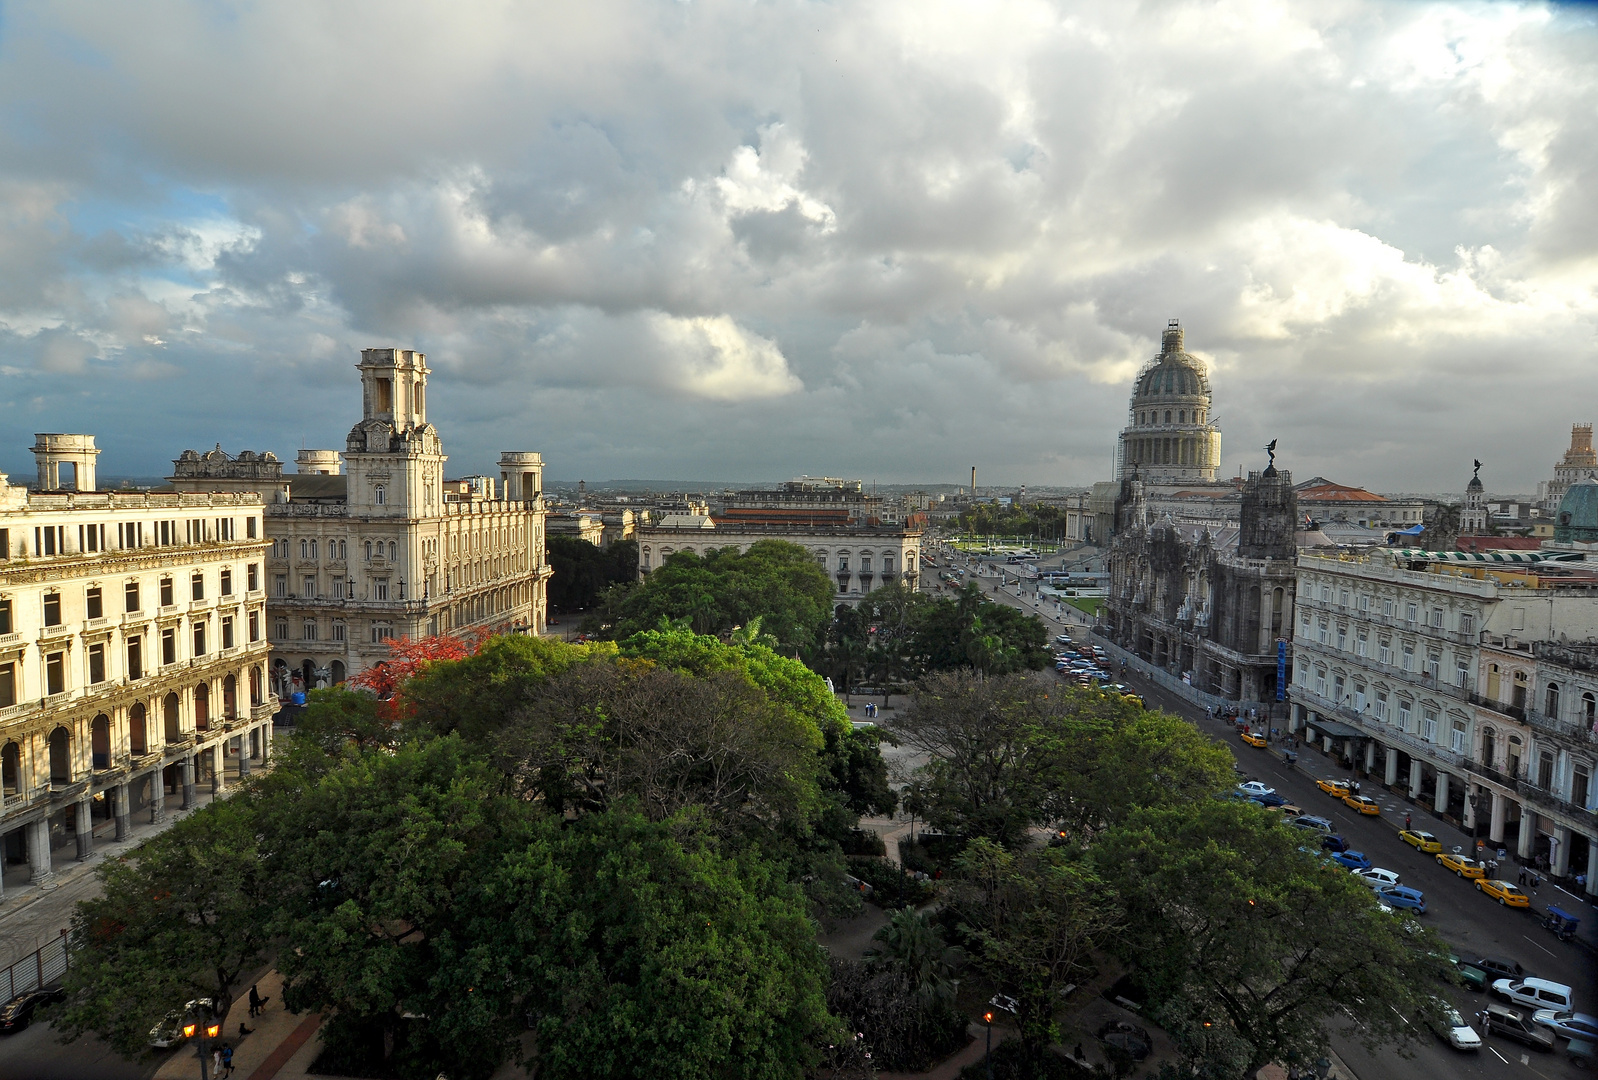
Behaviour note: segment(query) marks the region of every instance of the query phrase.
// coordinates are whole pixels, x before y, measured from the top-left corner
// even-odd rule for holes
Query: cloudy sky
[[[381,344],[420,348],[431,357],[430,411],[458,473],[488,469],[499,449],[543,450],[552,478],[776,479],[808,472],[908,483],[964,480],[1082,485],[1106,477],[1132,379],[1173,316],[1211,368],[1227,470],[1258,464],[1273,437],[1288,468],[1387,490],[1459,490],[1480,456],[1490,490],[1529,491],[1566,446],[1570,422],[1598,417],[1598,8],[1533,4],[895,2],[274,3],[5,3],[0,15],[0,465],[25,477],[33,431],[95,432],[108,474],[161,474],[181,449],[339,447],[358,414],[357,350]]]

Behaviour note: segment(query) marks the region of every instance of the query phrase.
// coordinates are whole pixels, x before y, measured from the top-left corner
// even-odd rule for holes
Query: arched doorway
[[[110,720],[104,713],[95,716],[91,723],[91,748],[94,770],[102,770],[110,768],[111,749],[110,744]]]
[[[338,659],[331,662],[330,668],[333,685],[337,685],[343,683],[346,679],[346,669],[344,663]]]
[[[142,703],[136,703],[129,710],[129,728],[130,750],[133,755],[142,755],[148,752],[146,725],[146,706]]]
[[[0,786],[6,796],[20,794],[20,745],[13,741],[6,743],[0,754]]]
[[[300,667],[299,672],[302,680],[301,687],[304,691],[308,691],[316,687],[315,674],[315,665],[312,659],[305,659]]]
[[[194,708],[196,731],[206,731],[209,727],[209,688],[207,683],[201,683],[194,688]]]
[[[237,715],[237,680],[235,675],[229,674],[223,680],[223,714],[226,719],[234,719]]]
[[[72,778],[71,755],[71,737],[66,727],[60,725],[49,735],[50,772],[52,784],[69,784]]]
[[[262,705],[263,697],[263,691],[262,684],[263,680],[262,669],[257,666],[250,669],[251,707]]]
[[[175,743],[180,741],[182,737],[179,718],[180,710],[180,703],[177,693],[169,693],[163,701],[163,714],[165,738],[166,743]]]

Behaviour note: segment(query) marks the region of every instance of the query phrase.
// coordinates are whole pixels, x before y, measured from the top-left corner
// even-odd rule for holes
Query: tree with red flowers
[[[403,637],[389,641],[390,657],[348,679],[350,687],[368,690],[382,700],[393,702],[403,684],[433,662],[443,660],[461,660],[476,655],[491,634],[482,628],[457,635],[435,635],[414,639]]]

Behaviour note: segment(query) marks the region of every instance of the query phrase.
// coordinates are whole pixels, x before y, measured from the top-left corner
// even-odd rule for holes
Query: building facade
[[[1343,760],[1431,807],[1528,861],[1540,857],[1564,869],[1574,853],[1591,863],[1595,832],[1590,805],[1592,761],[1590,736],[1578,731],[1582,697],[1570,687],[1596,685],[1577,668],[1576,651],[1538,644],[1565,638],[1590,641],[1598,636],[1598,574],[1526,554],[1523,563],[1457,562],[1410,552],[1373,551],[1363,556],[1300,555],[1292,724]],[[1544,696],[1553,685],[1553,714],[1537,710],[1539,687]],[[1538,649],[1548,649],[1550,675],[1538,672]],[[1593,890],[1595,867],[1588,867],[1587,888]]]
[[[1219,531],[1163,519],[1149,524],[1135,500],[1109,550],[1109,597],[1101,619],[1102,633],[1113,643],[1205,693],[1248,704],[1267,715],[1276,708],[1279,671],[1292,665],[1291,651],[1277,647],[1291,640],[1294,611],[1296,502],[1290,474],[1272,467],[1250,475],[1244,487],[1238,527]]]
[[[58,848],[79,859],[89,857],[94,819],[113,820],[117,839],[128,837],[134,813],[164,819],[168,791],[192,806],[197,782],[223,787],[227,756],[235,755],[241,775],[268,757],[273,700],[267,681],[264,502],[254,493],[96,492],[94,436],[40,434],[34,448],[40,476],[37,491],[11,485],[0,474],[0,771],[5,799],[0,824],[7,863],[28,862],[34,883],[48,883]]]
[[[1565,494],[1572,485],[1582,480],[1598,477],[1598,455],[1593,446],[1593,425],[1589,423],[1572,425],[1571,443],[1560,462],[1555,464],[1552,479],[1541,483],[1539,506],[1548,513],[1556,510]]]
[[[760,540],[775,539],[797,544],[808,549],[837,585],[838,603],[854,602],[874,589],[897,584],[913,590],[919,586],[921,534],[920,529],[878,526],[822,525],[805,527],[770,525],[719,525],[701,516],[683,515],[676,519],[680,524],[662,524],[638,529],[640,580],[675,553],[689,551],[701,556],[710,550],[735,547],[742,551]]]
[[[442,441],[426,417],[427,357],[412,350],[386,348],[361,351],[362,417],[349,432],[344,452],[302,451],[301,472],[287,477],[270,454],[183,453],[170,480],[180,490],[271,490],[264,514],[269,545],[265,567],[273,687],[285,696],[341,681],[387,658],[390,640],[472,630],[542,634],[546,617],[546,584],[551,572],[545,557],[541,455],[511,450],[500,454],[498,487],[488,477],[446,482]]]

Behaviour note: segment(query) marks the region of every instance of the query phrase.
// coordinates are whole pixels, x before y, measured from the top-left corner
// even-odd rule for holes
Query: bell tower
[[[444,454],[436,431],[426,421],[426,357],[422,352],[396,348],[362,349],[360,364],[363,396],[363,417],[348,434],[345,458],[348,475],[348,505],[352,514],[380,517],[425,517],[441,513]]]

